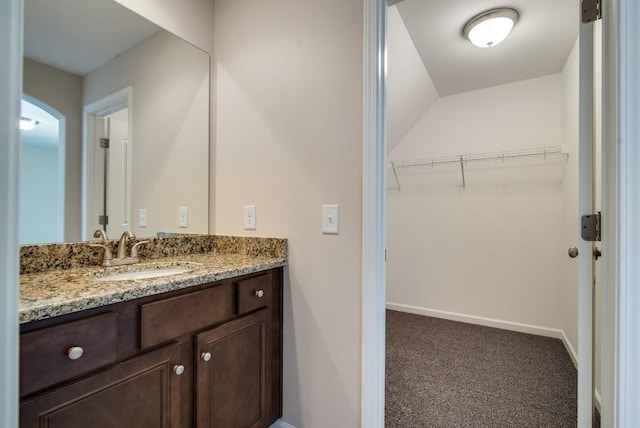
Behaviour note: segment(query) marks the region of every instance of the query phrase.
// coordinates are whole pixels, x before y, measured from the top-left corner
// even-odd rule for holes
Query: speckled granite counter
[[[211,236],[212,247],[184,248],[169,257],[156,256],[142,259],[140,264],[105,268],[95,265],[72,264],[67,269],[53,268],[42,269],[32,273],[23,273],[20,277],[20,298],[19,317],[21,323],[47,318],[156,294],[185,288],[219,280],[284,266],[287,261],[286,240],[265,238],[217,237]],[[100,277],[115,273],[153,269],[162,269],[175,266],[193,269],[186,273],[156,278],[139,280],[110,281]],[[177,238],[170,238],[165,242],[174,245]],[[43,248],[31,249],[34,253],[42,254]],[[152,245],[160,248],[164,242],[160,240]],[[54,245],[29,247],[45,247],[54,252]],[[60,244],[62,245],[86,245],[79,244]],[[29,265],[28,261],[22,265]]]

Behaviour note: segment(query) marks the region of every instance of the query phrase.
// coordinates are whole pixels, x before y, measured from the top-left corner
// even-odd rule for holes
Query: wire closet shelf
[[[420,167],[429,167],[433,168],[451,166],[460,167],[462,182],[462,188],[466,187],[465,169],[474,166],[489,168],[508,164],[512,166],[527,165],[534,165],[538,164],[560,162],[568,158],[568,149],[567,145],[559,145],[494,152],[470,154],[465,154],[454,156],[439,157],[409,160],[389,161],[389,169],[393,172],[393,176],[397,187],[389,190],[401,191],[400,182],[398,176],[398,171],[405,168]]]

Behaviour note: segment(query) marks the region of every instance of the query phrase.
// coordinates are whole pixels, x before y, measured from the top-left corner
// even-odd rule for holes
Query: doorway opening
[[[83,239],[89,240],[96,236],[95,231],[100,230],[112,236],[118,236],[131,228],[132,170],[133,143],[132,138],[133,121],[132,114],[132,88],[128,87],[84,107],[84,127],[83,194],[83,224],[82,233]]]
[[[577,367],[580,306],[577,263],[567,257],[567,249],[579,240],[578,181],[579,80],[578,1],[561,1],[566,14],[553,10],[563,20],[560,25],[568,34],[555,33],[555,43],[543,43],[544,50],[524,44],[537,14],[529,2],[514,2],[522,19],[528,19],[527,29],[515,27],[511,39],[491,49],[475,49],[458,31],[467,19],[482,11],[483,6],[462,1],[440,2],[405,0],[388,9],[388,70],[387,79],[388,113],[388,136],[387,309],[555,339],[567,361]],[[561,412],[542,406],[547,414],[576,421],[576,396]],[[524,52],[527,57],[526,71],[508,61]],[[388,324],[388,337],[399,329]],[[536,403],[519,402],[526,407],[536,407]],[[453,32],[442,31],[451,23]],[[508,379],[491,378],[489,383]],[[512,399],[511,393],[499,399]],[[480,55],[492,57],[485,62]],[[423,367],[434,361],[423,361]]]
[[[20,245],[58,242],[64,241],[65,193],[65,117],[58,111],[40,100],[24,94],[21,105],[20,184],[19,213],[20,218],[19,241]]]

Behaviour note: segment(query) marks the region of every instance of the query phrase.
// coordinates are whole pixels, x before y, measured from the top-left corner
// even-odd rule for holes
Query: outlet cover
[[[256,230],[256,205],[244,205],[244,230]]]
[[[179,216],[178,220],[179,220],[178,224],[180,228],[187,228],[188,226],[188,208],[186,207],[179,207]]]
[[[147,209],[143,209],[145,208],[139,210],[139,227],[147,227]]]

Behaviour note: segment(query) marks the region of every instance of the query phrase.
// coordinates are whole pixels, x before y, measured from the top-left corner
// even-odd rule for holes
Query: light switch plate
[[[179,227],[182,228],[187,228],[188,226],[188,208],[186,207],[179,207]]]
[[[332,205],[322,205],[322,230],[324,234],[339,234],[339,205],[336,204]]]
[[[147,209],[143,209],[145,208],[139,210],[139,227],[147,227]]]
[[[244,230],[256,230],[256,205],[244,205]]]

